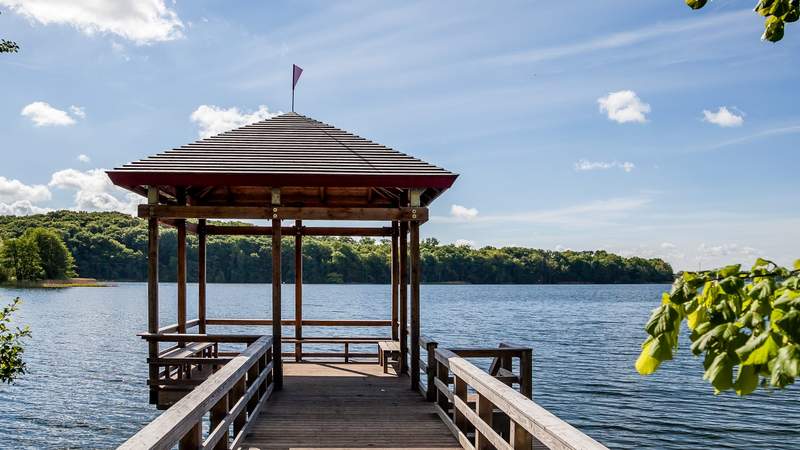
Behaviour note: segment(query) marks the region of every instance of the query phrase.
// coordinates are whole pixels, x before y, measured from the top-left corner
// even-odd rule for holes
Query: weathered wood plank
[[[274,219],[277,213],[277,219],[298,220],[364,220],[373,221],[390,220],[408,221],[413,220],[424,222],[428,220],[428,209],[424,207],[376,208],[338,207],[273,207],[219,206],[186,206],[164,205],[139,205],[138,210],[139,217],[146,218],[150,217],[183,219],[194,218],[225,219]],[[280,228],[280,223],[272,226]]]

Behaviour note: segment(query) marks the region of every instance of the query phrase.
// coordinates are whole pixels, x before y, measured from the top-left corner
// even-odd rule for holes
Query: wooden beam
[[[186,333],[186,323],[187,317],[186,302],[187,290],[186,292],[187,272],[186,237],[186,223],[185,219],[176,220],[177,238],[177,314],[178,333]],[[186,199],[184,187],[176,187],[176,197],[179,204],[184,205]]]
[[[412,222],[409,224],[410,230],[410,269],[411,291],[410,326],[411,334],[410,338],[411,380],[411,389],[415,391],[419,390],[420,376],[419,365],[420,357],[420,348],[419,344],[420,336],[420,277],[421,273],[420,268],[420,239],[419,230],[420,226],[418,222]]]
[[[199,219],[198,228],[198,307],[199,333],[206,333],[206,294],[207,282],[206,277],[207,273],[206,268],[206,252],[207,248],[206,219]]]
[[[399,340],[399,322],[398,324],[399,314],[398,310],[399,306],[399,264],[398,245],[399,241],[398,237],[399,231],[399,226],[397,222],[392,222],[391,257],[391,290],[392,332],[392,340]]]
[[[164,225],[171,227],[176,228],[179,221],[179,219],[159,219],[159,222]],[[192,223],[185,223],[187,233],[195,235],[199,234],[198,233],[198,224]]]
[[[277,231],[272,236],[272,311],[273,321],[272,330],[274,346],[273,347],[274,375],[275,390],[281,390],[283,382],[281,336],[281,266],[281,220],[276,218],[272,220],[272,227]]]
[[[408,222],[400,222],[399,227],[399,292],[400,338],[400,373],[408,373],[408,363],[407,359],[408,353],[408,232]]]
[[[299,220],[354,220],[385,221],[396,220],[404,221],[415,220],[423,222],[428,220],[429,213],[426,207],[374,208],[340,207],[281,207],[273,205],[273,207],[213,206],[139,205],[138,212],[139,217],[178,218],[245,219],[276,219]]]
[[[295,233],[295,339],[302,340],[302,275],[303,271],[302,248],[302,232]],[[299,341],[295,343],[295,360],[299,363],[302,359],[302,342]],[[302,221],[296,220],[295,227],[296,230],[302,230]]]
[[[303,236],[363,236],[386,237],[391,236],[392,231],[391,227],[303,227],[302,232]],[[228,226],[206,225],[206,235],[272,235],[273,229],[271,226]],[[296,227],[281,227],[281,234],[287,236],[292,236],[297,235],[297,231]]]

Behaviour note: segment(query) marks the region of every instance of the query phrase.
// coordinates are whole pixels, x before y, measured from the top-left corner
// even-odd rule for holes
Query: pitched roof
[[[451,186],[458,175],[419,159],[302,115],[295,113],[288,113],[239,128],[124,165],[107,172],[114,184],[139,192],[148,185],[185,186],[272,186],[400,188],[431,188],[440,193]]]

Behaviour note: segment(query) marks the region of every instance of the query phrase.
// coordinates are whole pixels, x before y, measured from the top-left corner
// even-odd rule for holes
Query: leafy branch
[[[0,309],[0,382],[11,383],[19,376],[26,373],[26,364],[22,359],[22,355],[24,351],[22,344],[23,339],[30,336],[30,331],[28,327],[20,328],[11,326],[11,316],[18,308],[21,301],[19,298],[15,298],[10,304]]]
[[[739,395],[747,395],[760,386],[765,387],[784,388],[793,383],[800,374],[800,260],[795,262],[793,270],[781,267],[770,261],[758,259],[750,271],[741,271],[740,265],[728,266],[718,270],[699,272],[685,272],[674,282],[670,293],[663,293],[661,306],[655,309],[645,327],[648,337],[642,345],[642,351],[634,366],[641,375],[653,374],[662,362],[672,359],[677,346],[681,324],[685,319],[690,330],[691,350],[696,357],[704,353],[705,379],[711,383],[717,393],[732,389]]]
[[[762,36],[762,40],[768,40],[772,42],[778,42],[783,38],[784,34],[785,23],[789,23],[796,22],[800,17],[800,0],[758,0],[754,11],[765,18],[765,30]],[[708,0],[685,0],[685,2],[691,9],[702,9],[708,2]]]
[[[0,53],[15,53],[19,51],[19,46],[17,43],[3,39],[0,39]]]

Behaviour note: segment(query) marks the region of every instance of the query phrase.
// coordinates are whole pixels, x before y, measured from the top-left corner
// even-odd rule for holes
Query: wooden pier
[[[429,219],[428,206],[456,181],[457,175],[418,159],[296,113],[289,113],[155,155],[108,172],[113,183],[148,198],[138,214],[148,220],[148,331],[141,334],[148,346],[150,402],[166,411],[120,447],[126,449],[194,449],[421,448],[602,450],[606,448],[532,402],[532,349],[506,343],[491,343],[468,348],[444,348],[420,333],[421,283],[420,226]],[[391,317],[371,320],[332,320],[303,317],[303,236],[368,236],[388,238],[391,249]],[[272,317],[232,318],[206,317],[206,259],[208,237],[218,235],[271,235],[271,297],[264,296]],[[159,324],[159,226],[177,228],[177,323],[165,326]],[[295,317],[285,319],[281,312],[282,268],[281,247],[286,237],[294,237]],[[198,318],[187,318],[187,234],[198,236]],[[304,221],[380,221],[382,226],[306,226]],[[208,219],[264,219],[270,226],[208,223]],[[341,331],[356,328],[377,330],[369,335],[354,335]],[[252,328],[250,334],[231,334],[230,326]],[[474,363],[483,358],[486,372]],[[284,337],[287,326],[295,331]],[[317,331],[333,327],[334,333]]]

